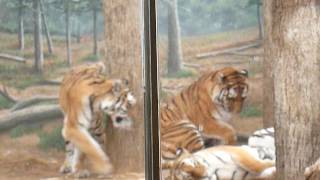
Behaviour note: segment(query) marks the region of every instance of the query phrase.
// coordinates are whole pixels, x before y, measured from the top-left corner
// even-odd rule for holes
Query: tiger
[[[62,133],[66,143],[66,157],[64,162],[60,169],[60,173],[73,174],[76,176],[89,176],[89,171],[83,167],[83,162],[87,157],[95,173],[109,175],[113,169],[108,157],[103,150],[104,137],[105,133],[103,123],[104,114],[107,114],[111,119],[112,124],[116,127],[130,128],[133,120],[128,116],[128,111],[137,101],[128,87],[128,81],[116,79],[107,79],[104,74],[105,70],[103,63],[97,63],[95,64],[89,64],[77,67],[73,69],[65,75],[60,87],[59,96],[59,103],[64,114],[64,119]]]
[[[274,129],[275,128],[271,127],[269,128],[260,129],[256,131],[249,137],[248,142],[248,146],[255,148],[258,150],[259,156],[262,159],[276,160],[275,149]]]
[[[211,138],[218,138],[222,140],[224,144],[236,144],[236,134],[234,129],[226,121],[230,120],[233,114],[241,111],[243,103],[247,96],[248,90],[248,83],[247,85],[248,74],[248,70],[237,70],[231,67],[227,67],[216,71],[212,71],[204,74],[198,80],[194,82],[176,96],[163,103],[160,109],[160,131],[164,131],[174,123],[187,119],[195,125],[200,130],[204,137]]]
[[[223,145],[221,146],[216,146],[208,148],[198,151],[194,153],[190,153],[186,150],[182,148],[177,150],[177,157],[175,161],[171,161],[164,165],[171,169],[170,180],[210,180],[229,179],[236,180],[259,179],[269,179],[274,177],[276,170],[275,165],[275,161],[267,160],[263,160],[259,158],[258,154],[257,149],[244,145],[242,146]]]
[[[189,151],[190,152],[195,152],[197,151],[205,148],[204,140],[199,130],[194,124],[189,121],[185,120],[181,120],[183,121],[178,121],[174,123],[169,127],[168,127],[162,131],[161,132],[161,160],[162,164],[166,164],[165,162],[176,160],[176,152],[178,148],[183,148]],[[168,168],[169,167],[162,166],[163,170]]]

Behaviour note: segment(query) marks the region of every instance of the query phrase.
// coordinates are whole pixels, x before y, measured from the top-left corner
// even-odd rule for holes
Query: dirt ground
[[[26,179],[24,180],[43,179],[52,180],[69,179],[59,174],[59,168],[63,161],[64,155],[64,151],[52,150],[44,151],[38,148],[39,138],[37,134],[28,134],[18,138],[14,138],[10,137],[9,133],[5,132],[0,134],[0,180],[15,180]],[[262,99],[262,78],[260,66],[262,58],[253,56],[226,55],[203,59],[201,60],[194,57],[198,52],[191,49],[186,49],[186,63],[199,65],[195,68],[187,68],[195,73],[193,77],[175,78],[161,78],[161,83],[162,91],[166,92],[166,97],[170,97],[184,88],[193,81],[199,77],[201,73],[209,69],[216,69],[227,66],[233,66],[237,68],[244,68],[249,70],[249,96],[246,102],[246,106],[254,106],[261,107]],[[248,135],[262,127],[262,120],[261,116],[255,117],[243,117],[237,116],[230,123],[234,126],[238,133]],[[23,90],[9,89],[14,97],[24,98],[34,94],[52,95],[57,94],[58,88],[42,86],[40,87],[34,86]],[[115,174],[109,179],[122,180],[133,180],[144,179],[144,172],[122,172],[120,173]],[[49,129],[53,126],[60,124],[62,120],[61,119],[48,124],[44,127]],[[246,53],[261,53],[262,48],[253,48],[246,51]],[[6,114],[7,110],[1,110],[0,115]],[[209,51],[206,48],[204,52]],[[253,38],[250,36],[249,41]],[[215,47],[217,44],[213,44]]]

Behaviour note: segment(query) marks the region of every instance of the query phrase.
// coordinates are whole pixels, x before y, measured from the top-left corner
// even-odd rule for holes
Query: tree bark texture
[[[174,74],[181,70],[182,68],[182,58],[181,41],[180,26],[179,21],[177,4],[177,0],[168,0],[167,4],[168,6],[168,62],[167,64],[168,74]]]
[[[317,0],[299,0],[295,1],[289,0],[273,0],[271,7],[272,17],[271,24],[272,28],[268,29],[271,43],[266,46],[267,53],[270,53],[267,60],[272,62],[274,89],[274,114],[276,133],[276,153],[277,179],[282,180],[296,180],[304,179],[304,169],[315,161],[320,155],[320,95],[319,91],[320,87],[320,42],[319,40],[320,36],[319,5]]]
[[[272,38],[271,34],[272,30],[272,6],[273,0],[266,0],[268,1],[263,1],[264,23],[265,34],[264,43],[264,51],[263,72],[264,77],[263,80],[263,124],[265,128],[269,127],[274,126],[274,110],[273,106],[274,102],[274,92],[272,64],[273,63],[271,55],[272,42]]]
[[[33,7],[34,25],[34,54],[35,58],[34,67],[36,71],[42,73],[43,69],[43,51],[42,36],[41,17],[41,11],[40,4],[40,0],[33,0]]]
[[[103,0],[103,7],[105,23],[105,44],[106,56],[105,63],[107,68],[108,76],[111,78],[124,78],[129,79],[130,85],[138,102],[130,112],[134,122],[132,131],[119,130],[110,126],[106,128],[107,134],[107,138],[106,147],[107,153],[110,157],[112,162],[116,169],[135,171],[141,171],[144,167],[144,127],[143,112],[142,65],[141,33],[142,31],[142,15],[141,0]]]

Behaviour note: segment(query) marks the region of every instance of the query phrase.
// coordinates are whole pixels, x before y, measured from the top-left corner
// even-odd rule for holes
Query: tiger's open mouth
[[[122,129],[130,130],[132,126],[132,120],[128,115],[114,114],[115,115],[110,115],[110,117],[112,121],[113,126],[117,128]]]

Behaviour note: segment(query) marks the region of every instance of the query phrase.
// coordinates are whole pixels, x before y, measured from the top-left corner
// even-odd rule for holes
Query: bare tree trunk
[[[264,40],[264,51],[263,72],[264,77],[263,80],[263,124],[265,128],[269,127],[274,126],[274,110],[273,106],[274,102],[274,93],[273,76],[271,56],[272,38],[272,33],[271,35],[272,29],[272,5],[273,1],[271,0],[265,0],[267,1],[263,1],[264,23],[265,32],[266,32]]]
[[[18,35],[19,44],[19,48],[22,52],[24,49],[24,22],[23,18],[24,12],[24,0],[19,0],[19,12],[18,17],[19,15],[18,20],[19,18],[18,26],[19,30]]]
[[[97,28],[97,14],[98,12],[96,7],[94,7],[93,10],[93,54],[97,56],[98,54],[98,40],[97,33],[98,35]]]
[[[257,6],[257,16],[258,20],[259,32],[259,39],[263,39],[264,35],[263,22],[263,18],[261,14],[261,5],[258,1]]]
[[[141,21],[142,17],[141,0],[105,0],[103,3],[103,7],[105,23],[105,41],[106,59],[105,63],[107,68],[108,76],[112,78],[128,78],[138,102],[140,102],[130,111],[133,118],[134,119],[133,130],[129,131],[121,130],[111,127],[107,127],[107,136],[106,147],[107,153],[110,157],[112,162],[116,169],[135,171],[141,171],[144,167],[144,132],[143,109],[143,103],[142,78],[142,64],[141,60],[142,56],[141,41]]]
[[[41,13],[43,24],[44,29],[46,37],[48,49],[49,54],[52,54],[53,52],[52,40],[51,37],[50,32],[48,28],[47,21],[46,17],[44,13],[44,7],[43,2],[44,1],[40,0],[41,6]]]
[[[42,36],[41,19],[41,15],[40,0],[33,0],[33,4],[34,28],[34,52],[35,60],[34,67],[36,71],[42,73],[43,69],[43,51]]]
[[[67,61],[69,66],[73,65],[72,64],[71,49],[71,41],[70,24],[70,4],[69,0],[67,0],[65,3],[65,18],[66,34],[66,43],[67,57]]]
[[[80,20],[79,20],[81,15],[80,10],[77,14],[77,36],[76,34],[77,40],[78,45],[80,43],[81,35],[81,24]]]
[[[182,57],[180,27],[178,13],[177,4],[177,0],[170,0],[167,2],[168,6],[168,62],[167,64],[168,74],[174,74],[182,69]]]
[[[274,104],[276,136],[276,152],[277,158],[276,162],[277,170],[277,179],[281,180],[304,179],[304,172],[305,168],[313,163],[320,155],[320,113],[320,95],[319,91],[320,87],[320,38],[319,29],[320,25],[319,6],[317,7],[318,0],[302,0],[298,1],[286,0],[274,0],[272,4],[272,27],[271,32],[272,44],[267,46],[267,52],[270,52],[269,61],[273,61],[274,79]]]

